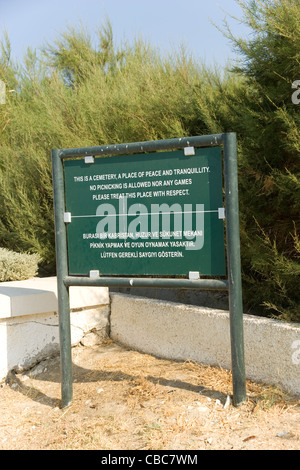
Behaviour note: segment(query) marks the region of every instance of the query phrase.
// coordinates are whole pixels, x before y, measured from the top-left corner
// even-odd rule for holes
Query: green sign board
[[[89,275],[91,271],[99,271],[100,275],[187,275],[191,272],[196,272],[202,275],[225,275],[224,218],[222,187],[222,160],[220,147],[194,148],[194,155],[188,155],[183,150],[142,154],[112,156],[66,160],[64,164],[66,212],[69,275]]]

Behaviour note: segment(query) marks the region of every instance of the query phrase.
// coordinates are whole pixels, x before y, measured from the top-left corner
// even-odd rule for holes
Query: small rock
[[[14,371],[16,374],[20,374],[20,373],[24,372],[24,367],[22,365],[18,364],[14,369]]]
[[[86,347],[91,347],[101,343],[101,339],[100,338],[96,333],[92,332],[91,332],[87,334],[81,339],[81,344]]]
[[[29,376],[28,375],[24,375],[20,377],[20,380],[23,382],[27,381],[28,379],[29,381]]]
[[[43,373],[44,369],[44,366],[41,364],[39,364],[31,370],[30,375],[32,377],[34,377],[42,373]]]
[[[228,394],[226,400],[226,401],[224,405],[224,409],[226,409],[230,406],[231,402],[231,398]]]
[[[296,435],[291,432],[287,431],[283,431],[279,433],[275,436],[283,439],[291,439]]]

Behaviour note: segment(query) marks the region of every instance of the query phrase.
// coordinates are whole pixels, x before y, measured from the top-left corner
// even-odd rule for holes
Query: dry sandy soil
[[[10,375],[8,382],[0,386],[0,450],[129,450],[191,450],[300,450],[300,402],[274,387],[247,382],[248,401],[237,409],[229,401],[231,393],[231,376],[228,371],[187,361],[179,362],[157,358],[127,349],[107,339],[103,344],[91,347],[76,346],[73,350],[73,366],[74,398],[72,404],[65,409],[60,409],[60,373],[59,356],[42,362],[30,370]]]

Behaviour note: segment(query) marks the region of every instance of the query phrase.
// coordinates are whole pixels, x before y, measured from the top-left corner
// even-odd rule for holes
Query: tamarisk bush
[[[46,45],[38,52],[29,49],[22,64],[15,64],[11,59],[9,40],[5,35],[0,48],[0,78],[7,86],[6,104],[0,106],[0,245],[19,252],[38,253],[43,267],[54,273],[55,257],[51,149],[81,147],[227,132],[236,132],[238,137],[238,154],[243,295],[245,304],[251,312],[291,321],[300,321],[299,258],[300,253],[299,230],[300,188],[299,184],[300,108],[292,98],[292,84],[300,79],[299,61],[300,17],[300,0],[237,0],[243,11],[242,21],[247,24],[251,33],[246,39],[234,37],[227,24],[223,24],[223,31],[238,54],[238,61],[222,72],[199,63],[182,50],[166,57],[141,40],[128,45],[125,41],[118,49],[114,44],[112,29],[109,22],[99,29],[96,47],[87,32],[71,28],[60,36],[54,44]]]

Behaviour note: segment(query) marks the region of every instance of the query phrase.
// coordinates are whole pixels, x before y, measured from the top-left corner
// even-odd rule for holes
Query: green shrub
[[[40,61],[35,53],[29,50],[22,69],[10,61],[9,41],[6,37],[0,52],[0,77],[7,85],[6,105],[0,107],[0,245],[14,251],[39,253],[42,265],[55,266],[55,256],[52,177],[50,156],[52,148],[71,148],[234,131],[238,134],[238,151],[243,298],[248,307],[261,314],[300,322],[299,258],[300,158],[300,108],[292,102],[292,83],[299,78],[300,0],[238,0],[244,11],[243,21],[253,30],[247,39],[233,37],[230,31],[225,32],[241,56],[240,66],[223,74],[198,64],[183,53],[170,57],[164,57],[141,41],[130,46],[126,44],[115,50],[110,25],[100,30],[98,46],[94,47],[87,33],[71,30],[65,33],[51,46],[44,50]]]
[[[108,28],[100,33],[99,48],[93,48],[88,36],[83,32],[69,31],[55,44],[46,50],[40,61],[32,51],[28,51],[23,69],[16,67],[8,60],[9,50],[0,57],[0,79],[4,80],[15,92],[8,93],[5,106],[0,107],[0,245],[16,251],[39,253],[44,264],[55,265],[52,174],[51,165],[51,148],[61,148],[80,147],[169,138],[186,135],[205,133],[206,129],[202,122],[194,92],[195,85],[205,89],[205,81],[200,68],[182,53],[176,57],[161,58],[159,53],[142,42],[137,42],[117,52],[112,43],[111,32]]]
[[[269,315],[289,320],[300,321],[300,295],[299,286],[300,260],[299,243],[300,221],[299,215],[300,203],[300,136],[299,132],[300,122],[299,106],[292,102],[292,83],[299,78],[300,0],[257,0],[253,1],[239,1],[244,11],[244,19],[253,33],[247,39],[230,37],[241,58],[239,66],[235,69],[235,73],[241,75],[244,81],[244,100],[238,99],[238,94],[232,95],[227,101],[228,110],[234,110],[231,120],[239,135],[240,153],[239,167],[240,177],[241,240],[242,246],[245,299],[256,307],[267,307]]]
[[[4,248],[0,248],[0,282],[11,281],[16,281],[28,279],[35,276],[38,270],[38,264],[40,257],[36,254],[18,253]]]
[[[222,79],[218,75],[212,76],[212,93],[199,97],[199,105],[207,110],[206,123],[214,132],[235,131],[238,136],[239,189],[243,294],[244,302],[256,313],[291,321],[300,322],[300,295],[299,284],[300,262],[299,240],[300,224],[299,212],[300,206],[300,121],[299,106],[292,102],[292,83],[299,78],[300,0],[237,0],[244,12],[243,22],[248,25],[251,32],[246,38],[234,36],[226,25],[225,32],[239,54],[239,59],[231,72]]]

